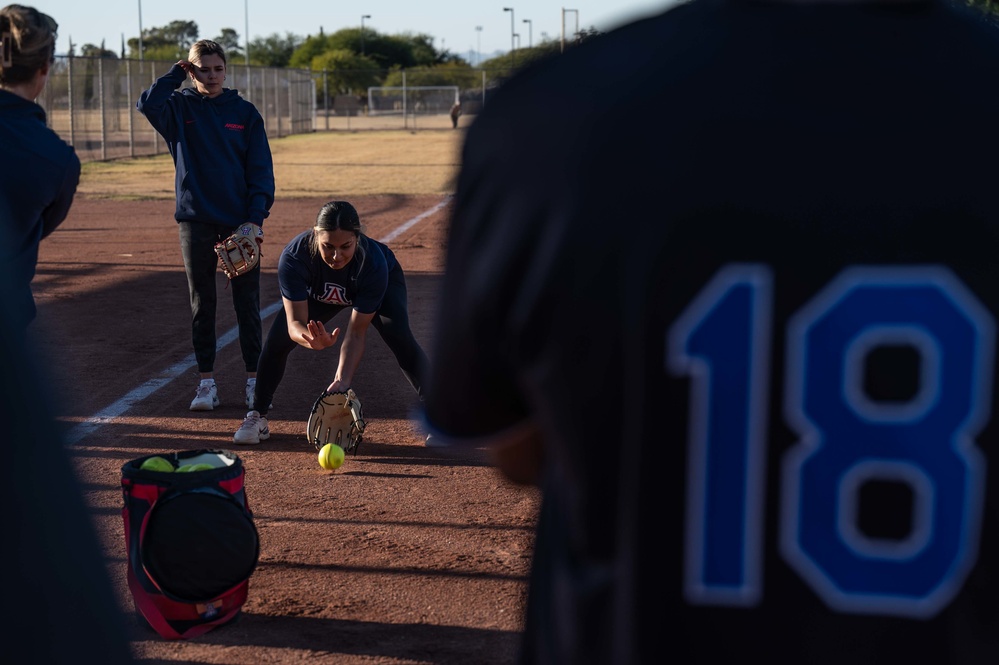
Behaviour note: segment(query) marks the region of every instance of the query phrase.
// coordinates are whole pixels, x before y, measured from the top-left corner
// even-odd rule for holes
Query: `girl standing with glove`
[[[263,120],[257,109],[234,90],[222,87],[226,77],[226,56],[223,48],[214,41],[200,40],[191,47],[188,60],[181,60],[139,97],[137,108],[164,138],[175,163],[176,219],[179,226],[180,243],[189,287],[192,316],[192,340],[201,380],[190,410],[211,410],[220,403],[213,373],[217,345],[216,326],[216,276],[218,259],[213,246],[232,234],[238,226],[248,222],[262,227],[273,202],[275,185],[272,158]],[[260,266],[231,280],[231,292],[238,325],[240,347],[247,375],[245,395],[247,407],[253,409],[253,392],[262,338],[259,298]],[[188,77],[195,87],[179,89]]]

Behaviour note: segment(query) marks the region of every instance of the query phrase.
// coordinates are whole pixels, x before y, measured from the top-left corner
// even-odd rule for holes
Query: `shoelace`
[[[199,385],[196,395],[198,398],[210,396],[211,386]]]

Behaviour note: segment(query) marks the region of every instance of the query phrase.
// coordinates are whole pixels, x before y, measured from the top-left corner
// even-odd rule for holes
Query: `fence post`
[[[135,149],[133,119],[132,86],[131,67],[131,59],[126,60],[126,105],[127,121],[129,140],[129,156],[135,158]]]
[[[150,126],[150,129],[152,129],[153,143],[154,147],[154,155],[160,153],[160,138],[159,132],[154,129]],[[156,82],[155,68],[151,64],[150,70],[151,84]]]
[[[484,109],[486,98],[486,73],[483,68],[482,72],[482,106]]]
[[[323,72],[323,91],[324,105],[325,125],[325,129],[329,132],[329,102],[328,79],[328,70],[324,69]]]
[[[295,125],[294,99],[292,82],[286,71],[285,77],[288,93],[287,98],[289,122],[289,134],[293,134]]]
[[[406,72],[404,69],[402,72],[402,90],[403,96],[402,103],[403,107],[404,129],[408,129],[408,112],[407,95],[406,76]]]
[[[261,79],[262,77],[261,94],[261,100],[260,109],[261,107],[264,122],[265,132],[267,131],[269,115],[267,107],[267,87],[264,81],[264,74],[265,70],[262,70]]]
[[[74,105],[73,101],[74,97],[73,92],[73,63],[75,58],[69,55],[68,62],[68,105],[69,115],[70,137],[70,145],[76,146],[75,138]]]
[[[101,115],[100,124],[101,150],[102,160],[107,160],[107,142],[105,108],[104,81],[103,66],[104,58],[97,58],[98,68],[98,91],[100,102],[99,106]]]
[[[281,137],[282,116],[280,108],[281,98],[279,92],[280,84],[279,86],[278,68],[272,68],[273,74],[275,113],[277,117],[277,136]]]

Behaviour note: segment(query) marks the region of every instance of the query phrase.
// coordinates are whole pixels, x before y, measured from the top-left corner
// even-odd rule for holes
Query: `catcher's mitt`
[[[323,392],[313,405],[307,424],[306,437],[318,451],[327,443],[336,443],[346,452],[355,452],[360,444],[365,427],[360,402],[353,390],[349,389],[345,392]]]
[[[246,223],[239,226],[233,234],[215,245],[215,250],[219,258],[221,268],[228,278],[232,279],[249,271],[258,265],[260,257],[260,245],[256,239],[263,237],[263,231],[260,226],[250,223]]]

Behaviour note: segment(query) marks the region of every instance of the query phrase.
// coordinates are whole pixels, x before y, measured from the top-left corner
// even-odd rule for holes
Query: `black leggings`
[[[181,249],[188,281],[192,320],[192,341],[199,372],[208,373],[213,371],[217,348],[216,319],[217,300],[216,281],[218,266],[218,257],[214,249],[215,243],[232,234],[235,228],[206,223],[182,221],[178,223]],[[246,372],[257,372],[257,362],[261,352],[262,328],[259,303],[260,285],[260,268],[258,266],[249,272],[230,280],[229,285],[238,326],[239,341]]]
[[[372,320],[372,324],[394,355],[405,377],[422,398],[422,386],[429,360],[411,331],[408,317],[406,284],[402,269],[398,267],[389,273],[389,283],[382,303]],[[299,344],[290,338],[286,314],[283,306],[277,314],[264,343],[258,363],[255,393],[255,403],[260,414],[265,415],[275,392],[284,375],[289,355]],[[321,303],[310,298],[308,302],[308,318],[326,323],[346,307]]]

